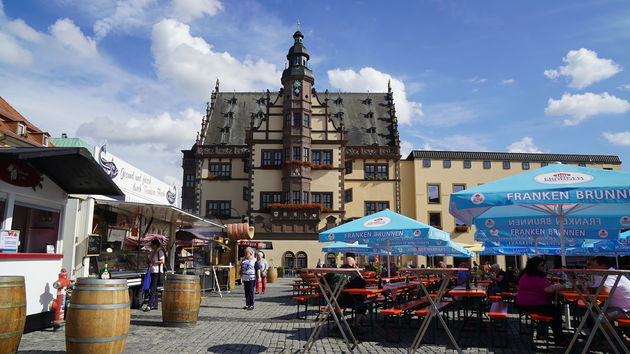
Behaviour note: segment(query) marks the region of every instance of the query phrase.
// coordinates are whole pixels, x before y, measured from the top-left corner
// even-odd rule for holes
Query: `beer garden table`
[[[318,317],[313,331],[300,352],[305,353],[311,348],[325,324],[328,314],[331,315],[337,325],[349,351],[352,352],[358,343],[349,325],[346,320],[342,315],[342,309],[336,300],[349,280],[350,276],[363,270],[359,268],[310,268],[302,270],[321,275],[317,277],[320,290],[326,302],[326,308],[327,314]],[[331,288],[324,275],[330,273],[342,275],[341,280],[336,282],[334,289]]]
[[[442,299],[445,293],[445,290],[451,277],[456,275],[458,271],[469,270],[464,268],[414,268],[405,270],[411,273],[414,273],[419,276],[424,275],[435,275],[442,276],[445,281],[442,281],[438,290],[435,299],[431,297],[423,282],[418,282],[431,305],[428,315],[424,317],[423,321],[408,351],[410,353],[414,353],[420,345],[433,317],[437,317],[458,353],[462,354],[462,351],[458,345],[453,335],[449,329],[440,312],[437,305]]]
[[[594,320],[594,326],[581,353],[587,353],[596,332],[600,328],[608,342],[613,348],[616,353],[620,353],[604,327],[606,327],[625,353],[630,353],[630,351],[625,345],[605,315],[611,298],[612,298],[621,278],[630,274],[629,270],[602,270],[580,269],[553,269],[549,272],[563,272],[569,280],[575,282],[575,290],[580,300],[587,304],[586,312],[579,326],[574,333],[570,343],[565,352],[566,354],[570,353],[577,340],[578,336],[585,325],[590,314]],[[602,296],[601,292],[605,287],[606,279],[610,276],[616,277],[615,281],[609,292],[607,297]],[[599,284],[589,283],[590,278],[595,276],[601,276],[602,278]],[[591,293],[589,289],[593,285],[597,285],[595,292]],[[598,300],[603,302],[598,306]]]

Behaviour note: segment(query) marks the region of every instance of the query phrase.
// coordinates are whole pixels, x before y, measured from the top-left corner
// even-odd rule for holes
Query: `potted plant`
[[[284,277],[284,272],[285,268],[283,266],[279,266],[275,269],[277,269],[278,277]]]

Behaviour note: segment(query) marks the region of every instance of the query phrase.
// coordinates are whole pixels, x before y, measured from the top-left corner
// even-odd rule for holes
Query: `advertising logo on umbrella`
[[[332,233],[328,235],[328,240],[332,241],[332,239],[333,241],[335,237],[334,234],[332,234]]]
[[[620,218],[620,224],[623,226],[630,226],[630,216],[624,216]]]
[[[387,217],[378,217],[365,221],[363,225],[365,227],[380,227],[389,224],[391,221],[391,219]]]
[[[471,198],[471,202],[476,205],[483,203],[485,201],[485,197],[483,194],[479,193],[474,193]]]
[[[490,231],[490,235],[493,236],[498,236],[499,234],[499,230],[497,229],[491,229]]]
[[[593,180],[594,176],[582,173],[570,172],[554,172],[552,173],[546,173],[535,176],[534,179],[536,182],[546,184],[574,184],[587,182]]]
[[[607,238],[608,236],[609,235],[607,230],[603,229],[601,229],[598,234],[601,238]]]
[[[421,236],[421,230],[415,230],[413,234],[415,234],[413,235],[417,237]]]
[[[493,219],[487,219],[485,222],[485,226],[489,228],[491,228],[495,226],[495,223]]]

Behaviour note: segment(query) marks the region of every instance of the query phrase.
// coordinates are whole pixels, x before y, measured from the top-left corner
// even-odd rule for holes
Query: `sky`
[[[564,1],[399,1],[177,0],[0,0],[0,95],[39,128],[58,138],[63,132],[96,145],[108,144],[108,151],[160,179],[181,187],[181,149],[191,149],[216,80],[220,81],[220,91],[276,91],[298,21],[311,57],[317,91],[384,92],[391,80],[396,105],[403,157],[414,149],[618,155],[629,171],[630,155],[630,2],[622,0]]]

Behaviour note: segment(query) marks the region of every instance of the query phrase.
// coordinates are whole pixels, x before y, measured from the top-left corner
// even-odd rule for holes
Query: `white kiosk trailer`
[[[31,331],[50,326],[53,316],[50,306],[51,302],[56,296],[56,290],[52,287],[67,257],[74,257],[75,241],[66,231],[69,211],[68,202],[69,194],[96,194],[119,196],[123,194],[96,162],[86,148],[74,148],[2,147],[0,151],[0,220],[1,224],[0,239],[0,275],[11,275],[24,276],[27,300],[27,318],[25,332]]]

